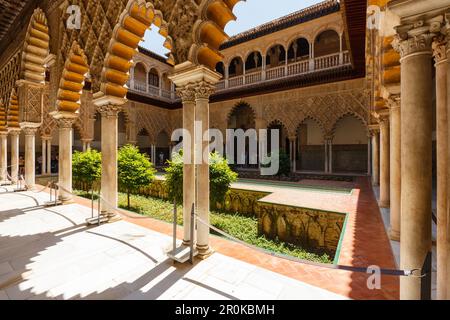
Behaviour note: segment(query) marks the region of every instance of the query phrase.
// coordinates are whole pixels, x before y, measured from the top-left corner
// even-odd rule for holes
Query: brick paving
[[[360,267],[376,265],[382,268],[395,269],[396,264],[377,204],[368,177],[359,177],[355,179],[353,192],[349,194],[316,191],[283,189],[268,196],[274,201],[294,203],[301,203],[307,201],[307,206],[322,208],[334,211],[347,212],[349,215],[339,259],[339,264]],[[222,238],[211,236],[211,244],[215,251],[220,253],[258,266],[353,299],[399,299],[399,278],[392,276],[381,276],[381,289],[369,290],[366,285],[369,274],[330,269],[313,266],[305,265],[264,254]],[[172,234],[172,226],[167,223],[153,219],[143,219],[139,215],[128,212],[123,216],[125,220],[168,235]],[[77,197],[76,202],[90,207],[90,202],[86,199]],[[320,182],[324,185],[333,186],[335,182]],[[182,229],[178,227],[178,237],[182,236]]]

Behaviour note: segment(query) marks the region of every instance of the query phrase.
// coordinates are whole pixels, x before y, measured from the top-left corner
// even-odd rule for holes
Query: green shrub
[[[131,145],[126,145],[119,149],[118,158],[118,181],[121,188],[127,192],[128,208],[130,205],[130,192],[136,192],[141,187],[149,185],[153,181],[156,171],[154,168],[147,155],[140,153],[138,147]]]
[[[72,158],[72,173],[74,181],[77,181],[88,186],[89,189],[92,189],[94,183],[100,179],[101,175],[101,153],[95,150],[89,149],[85,152],[81,152],[75,151]]]
[[[211,153],[209,157],[210,164],[209,168],[210,180],[210,202],[213,207],[215,207],[216,203],[223,201],[224,198],[229,189],[231,184],[237,180],[237,174],[231,170],[226,159],[224,159],[219,153]],[[172,200],[176,199],[177,203],[182,203],[183,197],[183,159],[182,150],[179,151],[181,152],[172,154],[172,160],[168,162],[169,166],[165,169],[166,173],[166,181],[165,181],[168,191],[169,199]]]

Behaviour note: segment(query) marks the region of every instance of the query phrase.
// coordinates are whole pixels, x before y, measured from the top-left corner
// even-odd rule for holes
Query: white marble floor
[[[86,227],[84,220],[91,215],[90,209],[77,204],[48,208],[39,206],[49,198],[47,194],[30,192],[12,193],[10,187],[0,189],[0,299],[197,299],[201,300],[220,299],[346,299],[341,296],[241,261],[216,253],[204,261],[197,261],[193,266],[189,264],[175,264],[165,256],[171,246],[172,240],[167,236],[124,221],[92,227]]]

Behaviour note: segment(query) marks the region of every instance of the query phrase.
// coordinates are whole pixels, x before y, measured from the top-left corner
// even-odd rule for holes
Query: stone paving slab
[[[220,253],[214,253],[208,260],[198,261],[194,264],[174,265],[165,254],[171,249],[172,241],[171,236],[125,221],[91,227],[85,227],[84,220],[91,215],[90,208],[76,203],[52,208],[44,208],[37,206],[48,200],[48,196],[44,193],[25,192],[20,194],[0,192],[0,299],[197,299],[201,300],[218,299],[345,299],[345,297]]]

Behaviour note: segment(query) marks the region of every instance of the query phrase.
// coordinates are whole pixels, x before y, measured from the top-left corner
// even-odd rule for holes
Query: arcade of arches
[[[0,2],[0,182],[17,181],[23,173],[28,188],[34,188],[36,175],[58,175],[61,202],[72,202],[72,151],[93,148],[102,151],[101,195],[110,221],[117,219],[117,148],[128,143],[137,145],[159,169],[164,166],[175,144],[171,139],[172,132],[180,127],[194,132],[194,121],[202,121],[204,128],[217,128],[225,134],[226,129],[279,129],[280,147],[290,156],[292,177],[307,173],[325,178],[347,176],[368,178],[379,193],[379,207],[390,209],[389,235],[393,242],[400,242],[400,270],[422,269],[427,254],[432,250],[432,203],[437,194],[437,298],[450,299],[450,239],[448,147],[449,141],[447,115],[450,104],[447,94],[449,1],[407,0],[328,0],[229,38],[224,31],[225,24],[236,19],[232,9],[240,0],[88,0],[76,1],[81,17],[79,26],[71,27],[70,1],[30,0],[19,6],[14,0]],[[190,207],[195,202],[199,217],[209,222],[209,164],[198,165],[185,164],[183,170],[184,244],[190,244]],[[429,277],[401,277],[399,296],[403,299],[420,299]],[[157,26],[169,53],[163,57],[139,46],[146,31],[153,25]],[[196,230],[196,245],[200,257],[205,258],[212,253],[209,243],[209,228],[200,223]],[[198,146],[191,136],[190,150],[185,150],[186,156],[209,144],[206,140]],[[246,164],[235,169],[259,175],[258,166]]]

